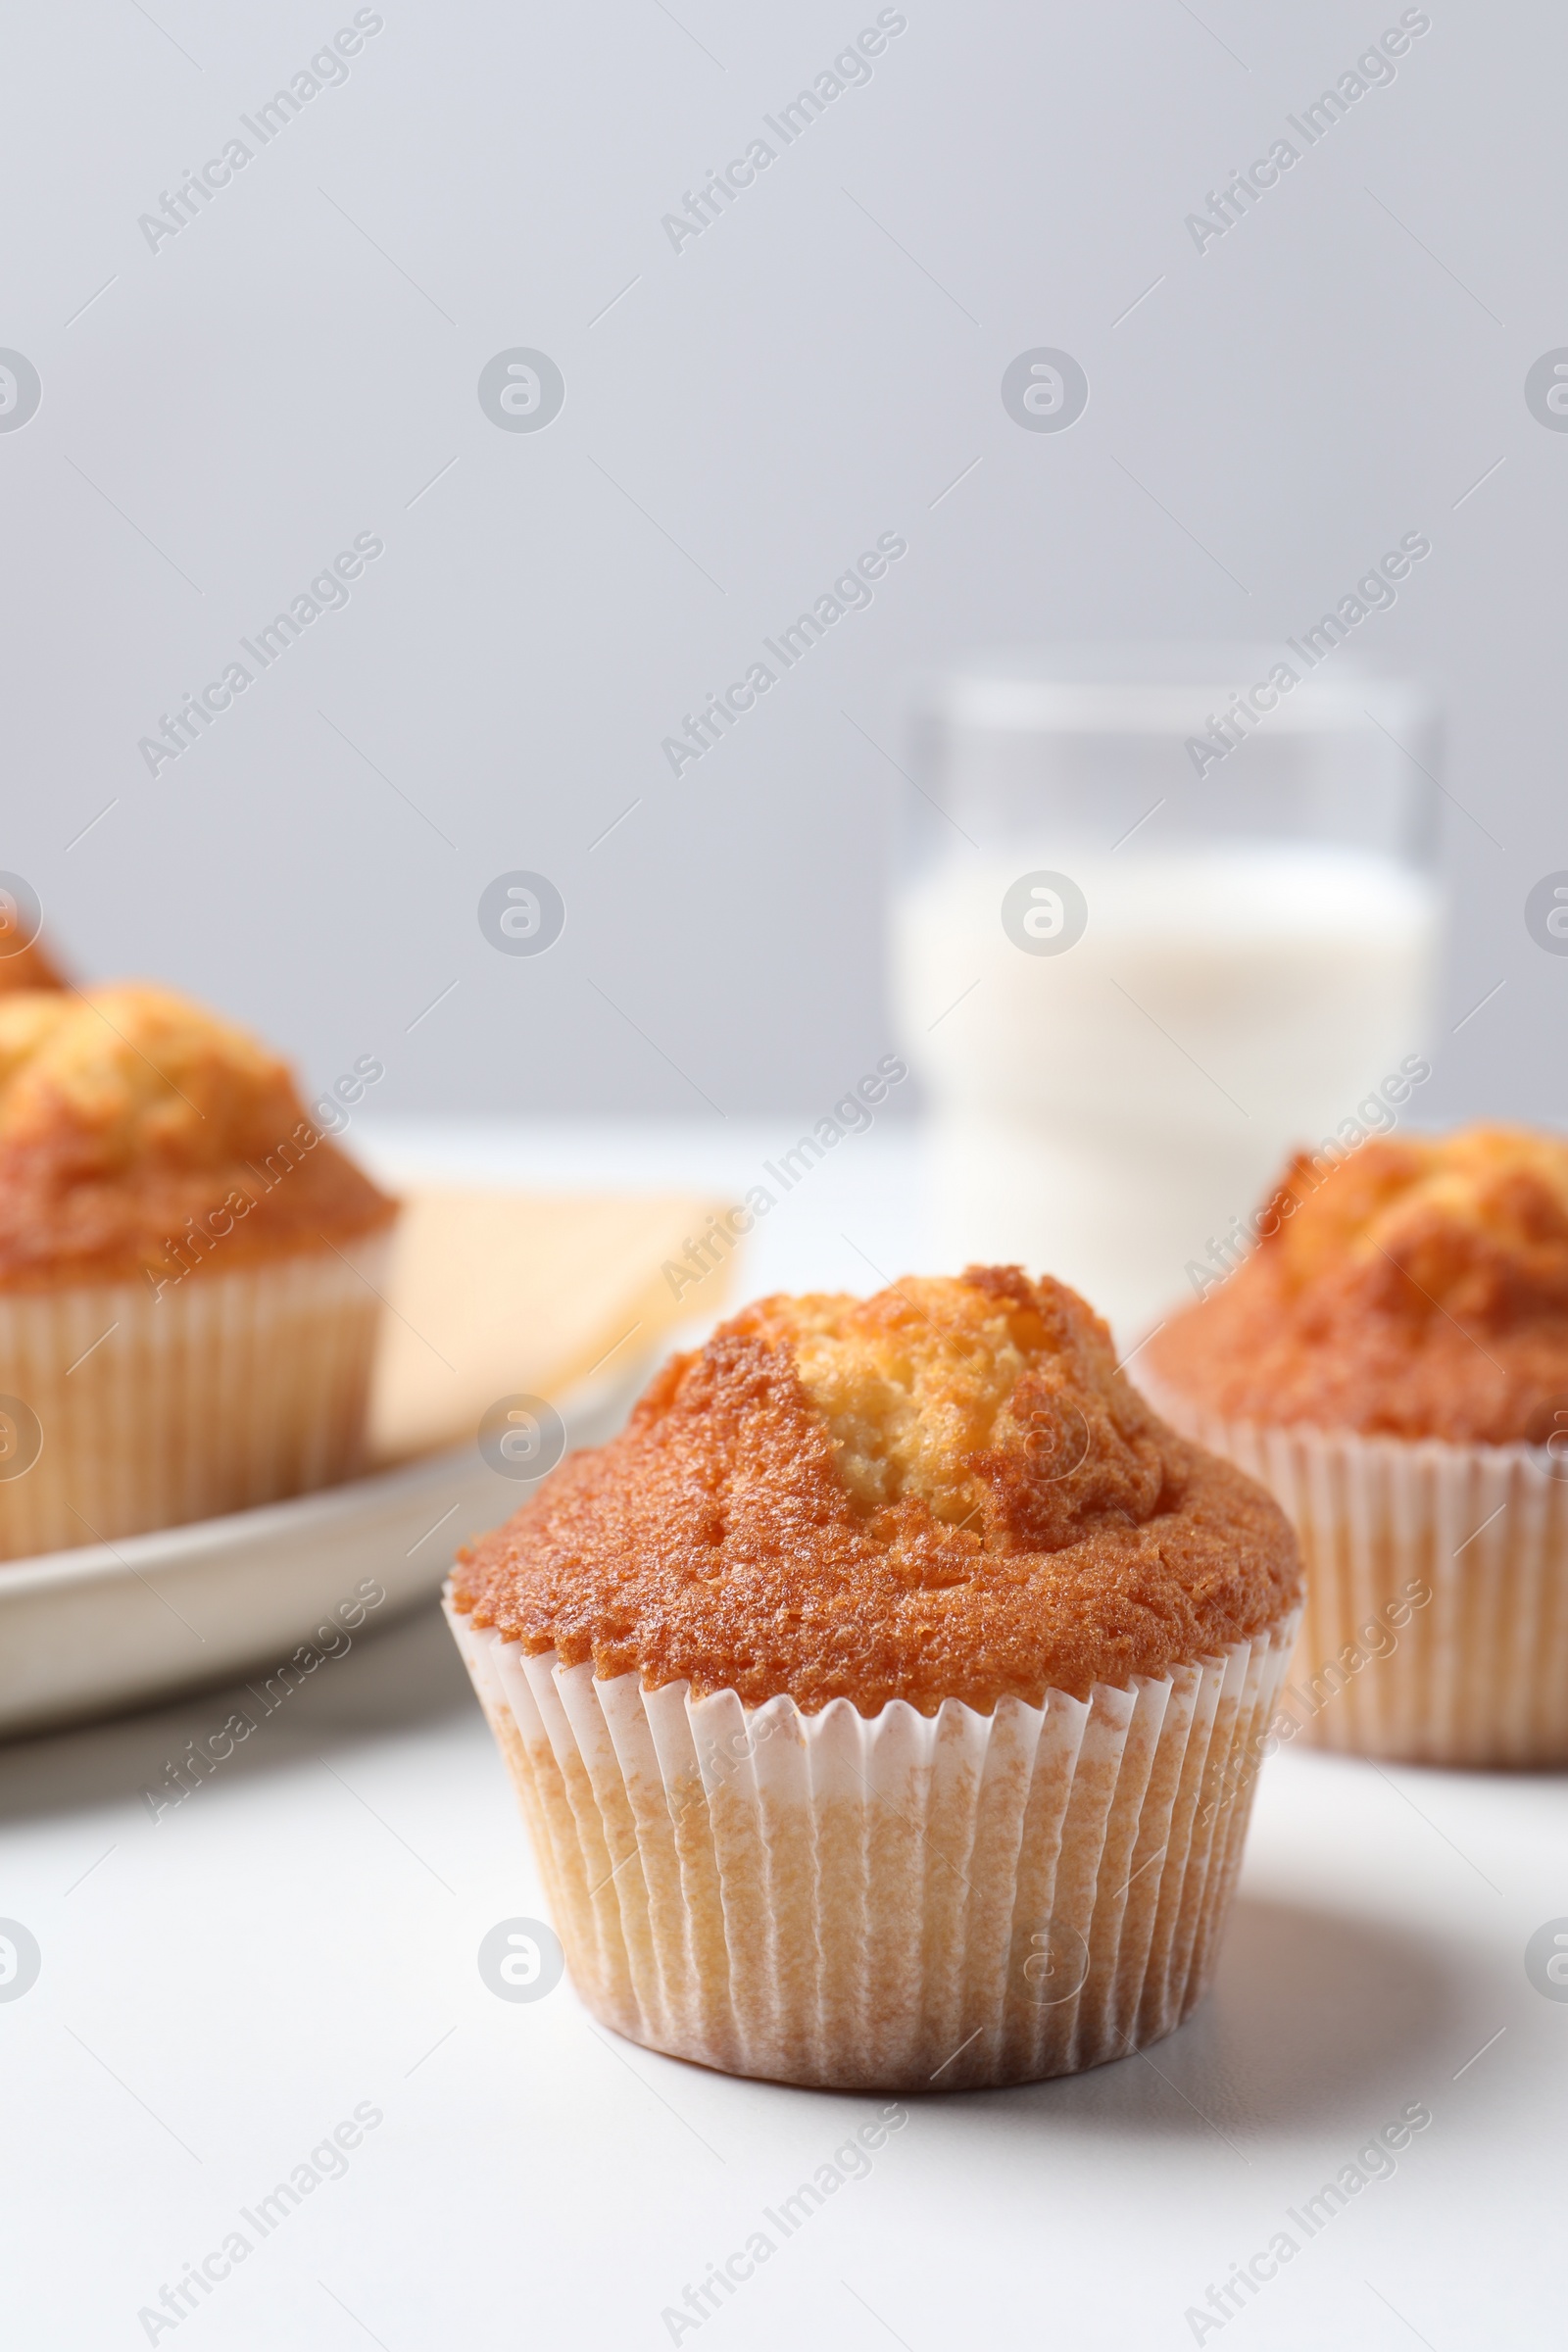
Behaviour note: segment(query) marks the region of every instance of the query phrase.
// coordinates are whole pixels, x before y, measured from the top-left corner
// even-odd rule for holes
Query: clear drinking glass
[[[1436,725],[1419,687],[1366,674],[1349,655],[1214,645],[983,658],[930,683],[918,710],[917,764],[892,906],[893,991],[904,1050],[926,1086],[934,1262],[1015,1261],[1063,1276],[1129,1337],[1241,1250],[1249,1218],[1291,1148],[1385,1129],[1417,1112],[1440,917],[1434,858]]]

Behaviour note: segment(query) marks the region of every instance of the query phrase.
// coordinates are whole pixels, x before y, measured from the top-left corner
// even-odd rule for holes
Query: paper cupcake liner
[[[447,1595],[447,1616],[514,1781],[577,1990],[601,2021],[641,2044],[732,2073],[827,2087],[921,2090],[1011,2083],[1078,2071],[1121,2056],[1174,2030],[1203,1993],[1239,1865],[1257,1745],[1273,1712],[1296,1623],[1122,1690],[1098,1684],[1086,1701],[1053,1690],[1039,1708],[1005,1697],[989,1717],[949,1698],[931,1718],[897,1700],[868,1720],[842,1698],[809,1715],[785,1696],[749,1709],[732,1690],[695,1699],[684,1682],[646,1691],[635,1673],[605,1680],[472,1627]]]
[[[155,1297],[146,1283],[102,1284],[0,1296],[0,1558],[16,1558],[220,1515],[341,1481],[361,1467],[367,1396],[389,1242],[376,1232],[342,1252],[299,1251],[222,1271],[204,1271]]]
[[[1568,1485],[1542,1450],[1524,1446],[1467,1446],[1218,1420],[1147,1379],[1142,1385],[1157,1410],[1196,1441],[1228,1457],[1270,1489],[1298,1529],[1307,1569],[1306,1609],[1273,1736],[1383,1758],[1465,1766],[1559,1764],[1568,1760]]]

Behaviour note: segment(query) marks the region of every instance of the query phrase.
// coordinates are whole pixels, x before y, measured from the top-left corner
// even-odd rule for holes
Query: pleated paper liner
[[[52,1292],[0,1295],[0,1357],[11,1397],[0,1401],[0,1558],[23,1557],[208,1518],[337,1483],[362,1468],[366,1408],[387,1251],[386,1236],[377,1232],[339,1251],[297,1251],[220,1271],[206,1269],[156,1297],[146,1282],[74,1286]]]
[[[1545,1766],[1568,1762],[1568,1478],[1543,1449],[1524,1446],[1467,1446],[1218,1420],[1148,1379],[1142,1385],[1157,1410],[1199,1443],[1226,1456],[1269,1488],[1297,1527],[1306,1563],[1307,1596],[1299,1640],[1281,1703],[1278,1736],[1381,1758],[1458,1766]]]
[[[989,1717],[950,1699],[931,1718],[897,1700],[866,1720],[845,1699],[808,1715],[785,1697],[749,1710],[732,1690],[696,1700],[685,1683],[645,1692],[636,1674],[605,1680],[471,1627],[448,1595],[448,1618],[516,1786],[577,1990],[602,2022],[644,2045],[729,2072],[822,2087],[913,2090],[1014,2083],[1077,2071],[1122,2056],[1173,2031],[1205,1989],[1239,1866],[1259,1744],[1274,1710],[1296,1622],[1121,1690],[1097,1685],[1087,1701],[1051,1690],[1039,1708],[1005,1697]]]

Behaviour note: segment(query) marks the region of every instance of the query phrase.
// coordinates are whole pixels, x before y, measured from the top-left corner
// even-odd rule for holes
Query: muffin
[[[145,984],[0,996],[0,1558],[73,1546],[234,1510],[340,1480],[358,1467],[385,1249],[396,1206],[326,1139],[304,1110],[286,1066],[255,1040],[179,996]]]
[[[568,1459],[505,1526],[458,1557],[448,1615],[515,1783],[578,1991],[603,2022],[646,2045],[734,2073],[841,2088],[942,2089],[1040,2079],[1114,2059],[1174,2029],[1203,1991],[1240,1859],[1256,1736],[1272,1714],[1298,1613],[1299,1560],[1287,1520],[1258,1486],[1162,1424],[1117,1368],[1106,1327],[1063,1285],[1005,1267],[900,1284],[873,1297],[772,1298],[749,1307],[658,1375],[617,1440]]]
[[[1259,1248],[1218,1288],[1158,1330],[1140,1353],[1140,1378],[1168,1418],[1266,1482],[1295,1520],[1306,1557],[1308,1592],[1300,1645],[1273,1735],[1393,1758],[1467,1765],[1562,1763],[1568,1746],[1568,1144],[1520,1129],[1478,1125],[1447,1136],[1370,1140],[1341,1162],[1297,1155],[1258,1219]]]
[[[0,994],[64,989],[65,980],[39,942],[17,938],[14,932],[8,933],[5,915],[5,892],[0,887]],[[8,935],[16,940],[14,945],[6,945]]]
[[[39,940],[43,912],[37,895],[24,877],[12,871],[0,870],[0,995],[25,990],[62,988],[68,985]]]

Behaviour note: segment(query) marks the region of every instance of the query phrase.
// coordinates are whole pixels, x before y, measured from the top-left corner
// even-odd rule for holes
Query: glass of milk
[[[1418,1105],[1441,908],[1434,873],[1436,721],[1421,690],[1357,671],[1348,651],[1306,656],[1254,647],[1162,648],[983,659],[933,682],[921,700],[916,769],[891,917],[894,999],[903,1049],[923,1081],[929,1107],[930,1246],[938,1265],[1008,1260],[1059,1275],[1088,1296],[1126,1343],[1244,1252],[1251,1214],[1290,1150],[1389,1128]]]

